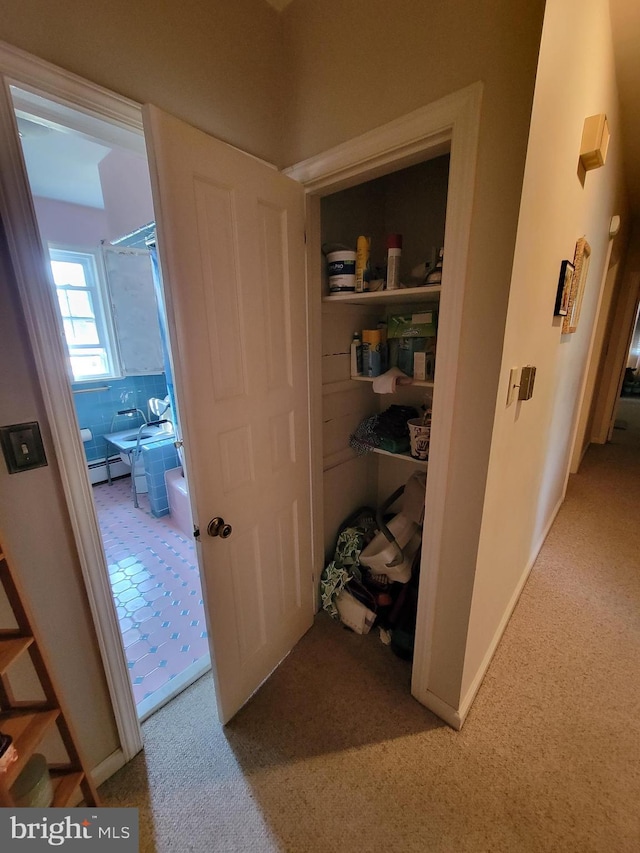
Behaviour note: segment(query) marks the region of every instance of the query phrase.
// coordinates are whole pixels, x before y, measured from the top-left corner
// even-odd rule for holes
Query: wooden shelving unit
[[[342,303],[360,305],[369,303],[398,304],[413,302],[417,299],[425,302],[438,301],[441,291],[441,285],[426,286],[358,293],[351,292],[337,293],[323,296],[322,301],[326,303]]]
[[[0,628],[0,731],[11,736],[19,759],[9,766],[5,773],[0,773],[0,807],[15,806],[11,788],[49,730],[56,726],[68,757],[68,762],[61,765],[49,765],[54,791],[53,807],[67,807],[81,800],[86,805],[99,805],[98,796],[79,751],[77,743],[61,705],[41,648],[33,633],[31,620],[0,543],[0,582],[17,623],[17,628]],[[29,656],[45,697],[44,700],[19,700],[15,697],[11,683],[11,667],[25,655]]]
[[[414,380],[413,378],[411,382],[398,386],[400,388],[420,387],[431,388],[435,387],[435,380]],[[351,376],[351,381],[356,381],[374,383],[374,377],[362,376]]]
[[[427,461],[414,458],[409,452],[397,453],[387,451],[381,448],[372,448],[372,452],[399,460],[407,462],[421,468],[427,469],[428,465]]]

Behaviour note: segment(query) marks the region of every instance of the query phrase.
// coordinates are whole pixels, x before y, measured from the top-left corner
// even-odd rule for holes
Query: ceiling
[[[103,206],[102,195],[97,166],[101,159],[115,146],[137,146],[144,154],[144,143],[140,137],[136,140],[119,138],[119,131],[106,123],[86,116],[12,87],[27,165],[34,194],[98,208]],[[624,156],[632,213],[640,216],[640,48],[640,0],[609,0],[610,4],[616,68],[620,101]],[[266,0],[281,12],[292,0]]]
[[[101,182],[98,167],[105,156],[115,149],[124,149],[145,155],[145,147],[142,135],[12,85],[10,91],[15,110],[22,149],[32,192],[36,196],[96,208],[104,208]]]

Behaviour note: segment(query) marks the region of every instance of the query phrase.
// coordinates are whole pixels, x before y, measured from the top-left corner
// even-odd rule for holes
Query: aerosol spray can
[[[357,238],[356,255],[355,292],[364,292],[368,290],[369,272],[370,242],[370,238],[361,235]]]

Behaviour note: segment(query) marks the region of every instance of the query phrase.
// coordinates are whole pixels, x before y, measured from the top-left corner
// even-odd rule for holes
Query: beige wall
[[[557,506],[563,498],[582,385],[607,254],[610,216],[617,213],[625,219],[619,121],[607,0],[548,0],[541,50],[514,265],[480,549],[473,598],[462,693],[472,689],[521,580],[537,552]],[[584,234],[592,248],[591,262],[578,329],[573,335],[561,335],[560,319],[552,317],[561,260],[572,259],[576,240]],[[576,172],[584,117],[605,111],[612,131],[606,167],[587,173],[583,187]],[[532,400],[505,407],[509,368],[527,364],[537,366],[535,390]],[[579,45],[567,61],[567,45]]]
[[[458,707],[489,455],[532,99],[544,3],[527,0],[471,0],[455,3],[427,3],[422,0],[400,0],[393,4],[377,0],[297,0],[284,12],[284,32],[291,63],[289,69],[289,128],[285,162],[299,161],[479,80],[484,84],[473,217],[452,442],[454,464],[450,473],[450,491],[444,496],[446,517],[439,582],[430,689],[454,708]]]
[[[4,0],[0,17],[0,39],[140,102],[150,101],[247,151],[276,162],[280,159],[281,42],[280,17],[262,0],[246,0],[203,4],[192,0],[160,6],[147,0],[87,3],[82,0]],[[0,523],[33,608],[36,622],[50,653],[54,669],[91,765],[96,766],[119,746],[63,494],[35,371],[10,269],[0,267],[0,360],[5,367],[0,382],[1,423],[37,420],[42,424],[49,463],[47,468],[10,476],[0,460]]]
[[[184,0],[174,3],[159,3],[152,0],[107,0],[101,3],[84,0],[3,0],[0,18],[0,39],[141,103],[150,102],[220,138],[271,162],[280,163],[282,127],[281,123],[282,81],[281,25],[278,13],[262,0]]]
[[[70,716],[90,765],[95,766],[118,748],[119,743],[87,601],[43,403],[34,378],[35,369],[30,352],[25,325],[15,295],[15,287],[2,232],[0,233],[0,332],[2,369],[0,373],[0,417],[2,424],[39,421],[49,466],[9,475],[4,460],[0,461],[0,536],[33,612],[37,630],[50,657],[54,680],[69,708]]]
[[[496,630],[545,524],[562,492],[570,432],[594,306],[593,295],[586,295],[580,331],[565,342],[550,319],[560,260],[571,256],[576,237],[586,232],[593,247],[592,271],[603,263],[605,223],[618,205],[611,176],[618,159],[615,136],[607,168],[589,175],[584,189],[576,185],[575,164],[583,117],[605,109],[616,126],[603,0],[595,0],[585,12],[578,0],[549,0],[550,18],[515,259],[516,236],[544,1],[534,0],[464,0],[452,5],[418,0],[295,0],[280,19],[262,0],[245,0],[206,7],[191,0],[161,11],[148,0],[133,4],[115,0],[98,7],[75,0],[57,2],[4,0],[0,38],[142,102],[150,101],[231,143],[278,163],[291,164],[479,80],[484,84],[472,228],[457,391],[450,491],[444,497],[446,512],[430,689],[455,708],[479,672]],[[11,509],[13,548],[41,566],[39,546],[31,542],[23,519],[39,505],[30,477],[51,478],[41,494],[50,514],[49,538],[56,550],[50,582],[69,588],[70,621],[91,637],[77,564],[54,467],[4,480]],[[36,382],[24,337],[3,338],[1,357],[14,348],[21,360],[21,397],[8,408],[7,421],[44,416],[37,401]],[[504,410],[505,365],[538,364],[537,393],[526,408]],[[75,702],[91,702],[86,712],[92,734],[108,707],[96,657],[85,660],[92,693],[83,688]],[[575,40],[576,26],[582,35],[581,48],[567,63],[567,44]],[[12,305],[2,318],[20,329],[20,319]],[[109,751],[106,741],[92,747],[97,759]],[[91,658],[95,646],[89,640],[81,653]],[[75,673],[62,674],[72,692]],[[43,616],[45,624],[59,622],[56,613]],[[111,722],[103,726],[107,741],[114,734]],[[516,507],[518,525],[505,526]]]

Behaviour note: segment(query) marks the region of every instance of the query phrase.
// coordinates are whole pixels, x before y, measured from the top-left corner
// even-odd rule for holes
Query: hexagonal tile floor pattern
[[[149,699],[154,692],[164,690],[192,664],[207,657],[209,653],[201,587],[194,546],[171,521],[170,516],[158,519],[150,515],[146,495],[140,495],[140,508],[136,509],[132,502],[129,477],[119,480],[94,486],[93,491],[106,556],[136,704]]]

